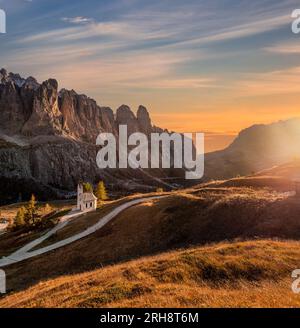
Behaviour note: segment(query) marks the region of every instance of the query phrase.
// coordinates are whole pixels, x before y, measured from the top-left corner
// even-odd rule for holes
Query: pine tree
[[[24,207],[21,207],[18,211],[16,216],[15,218],[14,225],[13,227],[18,229],[24,226],[25,224],[25,213],[26,211]]]
[[[89,183],[83,183],[83,188],[84,192],[93,192],[93,188],[91,184]]]
[[[29,226],[34,226],[38,223],[39,219],[39,216],[37,211],[36,202],[37,204],[36,199],[34,195],[32,195],[30,200],[26,208],[25,213],[25,224]]]
[[[108,199],[107,193],[105,185],[103,181],[100,181],[97,186],[97,188],[96,195],[99,201],[104,201]]]

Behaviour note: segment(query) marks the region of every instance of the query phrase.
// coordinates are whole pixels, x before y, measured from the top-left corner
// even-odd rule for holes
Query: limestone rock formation
[[[129,133],[138,132],[149,133],[158,129],[152,126],[151,119],[145,107],[140,107],[136,116],[128,106],[122,105],[115,114],[109,107],[101,107],[92,99],[84,95],[77,94],[74,90],[58,89],[58,82],[54,79],[50,79],[40,84],[32,77],[25,79],[17,74],[9,73],[3,68],[0,72],[0,182],[1,186],[0,195],[1,200],[16,201],[19,193],[28,198],[32,192],[43,198],[66,196],[74,190],[79,180],[85,180],[94,183],[102,179],[114,186],[115,189],[143,189],[155,188],[158,182],[142,171],[118,170],[113,171],[99,170],[96,164],[96,156],[97,152],[96,139],[100,132],[110,132],[117,136],[119,124],[127,124]],[[164,173],[157,171],[158,175]]]
[[[145,133],[147,135],[149,135],[152,131],[153,133],[153,128],[150,116],[148,111],[144,106],[140,106],[137,112],[137,118],[139,129]]]

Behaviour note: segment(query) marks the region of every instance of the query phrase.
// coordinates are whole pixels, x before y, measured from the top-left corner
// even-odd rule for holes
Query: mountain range
[[[1,185],[0,196],[2,202],[15,201],[21,193],[27,199],[33,191],[41,199],[57,198],[71,196],[78,181],[83,180],[95,183],[101,179],[106,181],[114,191],[123,190],[148,191],[158,187],[171,187],[167,180],[173,177],[181,179],[176,180],[177,187],[186,183],[183,178],[183,170],[127,170],[98,170],[95,160],[97,151],[95,140],[100,132],[109,132],[118,135],[118,125],[123,124],[128,125],[128,133],[141,132],[146,134],[167,131],[154,125],[146,108],[141,105],[135,115],[128,106],[122,105],[114,112],[111,108],[99,106],[94,100],[73,90],[59,89],[57,80],[51,79],[39,84],[34,77],[23,78],[19,74],[9,73],[4,69],[0,69],[0,181]],[[268,125],[256,125],[242,131],[229,147],[221,151],[206,154],[204,180],[233,178],[238,175],[245,175],[289,161],[296,156],[300,156],[300,119],[293,119]]]
[[[0,72],[0,176],[1,186],[1,199],[16,199],[20,193],[27,198],[32,191],[43,198],[54,198],[69,194],[80,180],[95,182],[101,179],[114,186],[114,190],[121,189],[147,190],[164,185],[164,181],[158,180],[142,170],[137,171],[127,170],[98,170],[96,163],[96,138],[100,132],[110,132],[117,136],[119,124],[126,124],[128,128],[128,133],[141,132],[148,135],[153,132],[163,132],[160,128],[153,126],[147,109],[140,105],[136,116],[127,105],[123,105],[117,109],[116,114],[109,107],[101,107],[92,99],[84,95],[77,94],[74,90],[58,89],[58,84],[56,80],[50,79],[40,84],[32,77],[25,79],[18,74],[9,73],[3,68]],[[169,171],[156,170],[155,175],[160,176],[167,176],[173,174]]]

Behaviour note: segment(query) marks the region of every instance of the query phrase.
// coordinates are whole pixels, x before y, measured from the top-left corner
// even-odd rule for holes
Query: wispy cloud
[[[64,17],[61,19],[62,21],[74,24],[81,24],[93,22],[93,20],[94,19],[85,17],[79,16],[75,17]]]
[[[292,41],[279,43],[272,46],[271,46],[264,48],[267,52],[281,54],[300,54],[300,46],[299,42],[296,41],[298,40],[294,40]]]
[[[57,29],[55,29],[31,35],[22,39],[17,40],[17,42],[22,44],[26,43],[30,43],[45,42],[53,44],[57,44],[57,42],[62,42],[84,40],[88,38],[104,36],[118,36],[123,38],[132,36],[134,33],[126,23],[110,22],[112,23],[90,23],[82,26],[68,27]]]
[[[130,82],[124,84],[124,85],[133,87],[138,88],[162,89],[190,89],[211,88],[216,87],[214,79],[210,78],[191,78],[193,77],[178,78],[174,77],[173,79],[169,78],[170,79],[163,79],[147,80],[149,79],[144,80],[142,84],[140,82],[142,81]]]
[[[193,38],[189,40],[184,40],[180,43],[183,45],[199,45],[209,43],[215,43],[221,41],[223,42],[226,41],[246,37],[252,36],[274,30],[284,26],[288,26],[290,19],[289,15],[267,18],[260,20],[256,20],[249,23],[238,25],[233,26],[226,28],[222,28],[216,33],[214,32],[204,36],[197,38]]]
[[[244,78],[239,80],[238,85],[235,86],[236,90],[238,90],[239,94],[245,96],[255,96],[276,95],[291,94],[300,92],[300,66],[296,66],[298,67],[294,67],[282,70],[273,71],[265,73],[252,73],[245,74]]]

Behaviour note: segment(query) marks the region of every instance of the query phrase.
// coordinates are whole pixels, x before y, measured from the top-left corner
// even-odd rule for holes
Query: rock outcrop
[[[140,106],[137,112],[137,118],[139,130],[143,131],[146,135],[148,135],[153,132],[153,128],[151,120],[149,113],[145,107],[144,106]]]
[[[50,79],[40,84],[32,77],[24,79],[18,74],[8,73],[3,68],[0,72],[0,129],[8,135],[20,135],[29,136],[52,135],[70,137],[76,140],[92,143],[94,144],[97,137],[100,132],[109,132],[117,134],[119,124],[127,124],[129,133],[138,132],[142,132],[148,134],[157,129],[152,124],[150,116],[147,110],[144,106],[140,106],[136,116],[127,105],[123,105],[118,108],[115,115],[110,107],[102,107],[97,104],[96,101],[84,95],[77,94],[74,90],[58,89],[58,83],[55,79]]]
[[[74,190],[78,181],[83,179],[94,183],[103,179],[115,189],[143,189],[155,188],[159,183],[157,179],[151,179],[151,175],[146,174],[142,171],[120,170],[109,171],[98,169],[96,163],[96,139],[100,132],[108,132],[118,135],[118,125],[127,124],[129,133],[138,132],[149,133],[160,130],[152,125],[149,113],[145,107],[140,106],[136,116],[127,105],[123,105],[114,113],[111,108],[99,106],[96,101],[84,95],[77,94],[74,90],[58,89],[58,82],[54,79],[50,79],[40,84],[32,77],[25,79],[17,74],[9,73],[3,68],[0,72],[0,184],[6,188],[0,188],[0,198],[12,201],[16,200],[19,193],[28,198],[31,192],[36,193],[40,199],[67,195]],[[155,174],[165,176],[163,172],[158,170]]]

